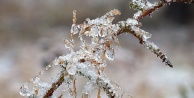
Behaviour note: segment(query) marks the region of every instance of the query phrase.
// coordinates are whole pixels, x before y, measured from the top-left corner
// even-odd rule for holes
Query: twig
[[[194,0],[162,0],[160,1],[155,5],[151,8],[146,10],[142,10],[144,11],[137,17],[134,17],[135,19],[139,21],[140,20],[146,16],[151,14],[152,13],[156,10],[159,9],[159,8],[165,6],[163,5],[167,5],[171,3],[179,2],[182,3],[180,2],[185,3],[194,3]]]
[[[64,71],[62,71],[60,75],[60,77],[57,81],[53,83],[51,87],[43,97],[44,98],[48,98],[52,96],[54,91],[63,83],[65,74],[64,75]]]
[[[162,0],[157,3],[152,4],[147,1],[143,1],[143,3],[140,1],[134,0],[132,6],[137,7],[138,11],[133,18],[130,18],[125,21],[121,21],[115,24],[112,23],[115,15],[120,15],[120,12],[116,9],[112,10],[101,17],[92,20],[88,19],[82,24],[76,25],[76,11],[73,11],[73,24],[71,30],[71,41],[65,40],[66,49],[67,48],[71,49],[71,53],[65,56],[61,56],[43,70],[40,73],[35,80],[31,81],[35,84],[32,90],[29,90],[28,83],[24,84],[21,88],[20,94],[27,97],[32,96],[43,96],[43,98],[47,98],[51,97],[56,89],[65,81],[70,81],[74,83],[72,88],[69,87],[69,93],[76,98],[77,97],[76,86],[76,76],[81,76],[89,80],[89,87],[92,86],[88,91],[97,87],[98,91],[97,97],[100,98],[101,89],[103,89],[106,93],[109,98],[113,98],[118,97],[123,95],[118,95],[114,85],[105,75],[103,71],[106,65],[105,57],[113,61],[115,52],[112,46],[113,42],[119,43],[117,38],[120,34],[127,33],[131,34],[136,37],[139,41],[139,43],[148,49],[159,57],[167,66],[174,67],[167,58],[165,54],[160,51],[159,47],[152,42],[148,41],[149,38],[151,38],[151,34],[141,29],[140,28],[140,20],[146,16],[150,14],[159,8],[170,3],[177,2],[190,3],[194,3],[194,0]],[[55,82],[46,86],[47,88],[44,87],[40,81],[39,76],[43,74],[47,70],[53,66],[61,66],[63,69],[60,74],[57,78]],[[74,49],[74,43],[73,36],[79,33],[79,36],[81,44],[81,49],[75,52]],[[83,35],[85,36],[92,37],[92,45],[87,45],[85,41],[82,37]],[[83,93],[82,98],[89,97],[89,93]],[[39,89],[44,90],[39,95]],[[71,78],[63,78],[68,75]]]

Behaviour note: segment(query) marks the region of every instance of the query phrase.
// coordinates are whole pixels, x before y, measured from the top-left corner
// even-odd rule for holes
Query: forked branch
[[[98,97],[100,97],[100,93],[103,89],[106,93],[109,98],[122,98],[123,94],[125,94],[124,90],[120,95],[119,91],[119,87],[106,77],[104,70],[107,65],[105,57],[109,60],[114,60],[115,52],[113,47],[114,43],[120,44],[117,36],[124,33],[128,33],[131,34],[139,40],[140,44],[147,48],[156,55],[168,66],[173,67],[173,66],[167,58],[165,54],[160,51],[159,47],[152,42],[148,41],[149,38],[151,38],[151,34],[141,29],[141,25],[140,20],[146,16],[152,13],[157,9],[161,7],[170,3],[176,2],[189,3],[194,3],[194,0],[163,0],[153,4],[147,1],[139,0],[131,0],[130,7],[138,11],[134,14],[133,18],[129,18],[125,21],[121,21],[115,24],[112,23],[115,15],[120,15],[121,13],[116,9],[112,10],[101,17],[100,18],[92,19],[87,18],[84,23],[80,24],[76,24],[76,11],[73,11],[73,23],[71,29],[71,40],[64,40],[65,47],[71,51],[68,55],[61,56],[57,58],[34,78],[30,82],[33,86],[31,90],[29,86],[29,82],[25,83],[21,88],[20,95],[31,98],[33,97],[40,98],[46,98],[51,97],[57,88],[63,83],[69,87],[64,91],[68,91],[70,98],[76,98],[77,96],[76,85],[75,81],[77,76],[82,76],[88,80],[84,87],[82,94],[82,98],[86,98],[90,97],[90,93],[95,89],[98,89]],[[59,65],[61,69],[58,74],[54,79],[54,80],[51,84],[41,81],[40,77],[44,72],[50,68],[54,68]],[[80,41],[80,50],[76,51],[74,49],[74,35],[77,34]],[[83,36],[91,38],[91,44],[87,43]],[[60,98],[64,95],[61,93]]]

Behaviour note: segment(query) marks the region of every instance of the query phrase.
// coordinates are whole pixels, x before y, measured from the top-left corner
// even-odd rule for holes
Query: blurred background
[[[82,23],[87,18],[93,19],[101,16],[115,8],[120,10],[122,14],[115,19],[115,23],[121,20],[125,20],[130,17],[132,17],[135,11],[128,8],[128,0],[0,0],[0,89],[0,98],[23,98],[19,94],[19,88],[31,78],[38,74],[38,72],[58,56],[67,54],[69,51],[64,48],[63,39],[70,39],[70,29],[72,22],[72,11],[77,9],[77,23]],[[143,25],[142,28],[146,31],[152,33],[151,41],[155,42],[168,57],[174,65],[174,69],[166,66],[152,53],[139,44],[137,39],[130,35],[124,35],[119,36],[121,46],[116,48],[116,58],[114,61],[110,62],[105,71],[108,77],[115,82],[129,94],[135,98],[194,98],[194,12],[194,8],[193,4],[175,3],[164,7],[155,12],[149,17],[144,18],[142,21]],[[79,86],[78,90],[82,90],[83,86]],[[84,85],[84,83],[80,83],[80,85]]]

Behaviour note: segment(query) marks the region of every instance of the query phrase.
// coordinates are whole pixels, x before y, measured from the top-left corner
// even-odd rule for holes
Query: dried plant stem
[[[77,97],[77,93],[76,86],[76,79],[74,77],[73,81],[73,85],[75,98]]]
[[[101,98],[100,94],[101,92],[100,87],[98,90],[97,98]]]
[[[73,24],[71,30],[71,37],[70,41],[65,40],[65,46],[72,52],[64,56],[57,58],[49,65],[43,70],[39,73],[40,74],[29,82],[33,82],[34,86],[31,91],[27,82],[22,86],[20,94],[27,97],[32,96],[44,98],[50,98],[58,87],[64,82],[68,85],[67,89],[70,96],[74,98],[78,97],[77,96],[76,85],[76,77],[81,76],[89,80],[88,81],[83,89],[85,90],[82,94],[82,98],[88,98],[90,93],[94,89],[98,89],[97,98],[101,98],[100,93],[101,95],[101,90],[104,90],[109,98],[119,98],[123,96],[125,92],[120,95],[118,90],[116,90],[119,86],[115,84],[105,76],[104,70],[107,65],[106,60],[105,62],[105,57],[110,60],[114,60],[115,53],[114,49],[112,45],[114,42],[119,43],[117,36],[124,33],[128,33],[131,34],[139,40],[139,43],[152,52],[164,62],[167,66],[174,67],[167,58],[165,54],[161,52],[158,46],[148,40],[148,39],[152,37],[150,33],[140,29],[141,24],[139,21],[146,16],[150,14],[159,8],[165,5],[175,2],[190,3],[194,3],[194,0],[162,0],[157,3],[153,4],[149,3],[147,0],[143,1],[139,0],[132,0],[131,7],[139,11],[134,14],[134,18],[129,18],[125,21],[121,21],[115,24],[112,23],[115,15],[121,15],[120,11],[116,9],[112,10],[104,15],[102,17],[90,20],[89,18],[82,24],[76,24],[76,11],[73,11]],[[62,67],[62,71],[58,71],[60,72],[53,82],[49,84],[45,82],[40,81],[40,76],[47,70],[54,66],[58,66]],[[74,42],[73,38],[75,34],[79,34],[79,38],[81,43],[81,49],[77,51],[74,51]],[[82,36],[86,36],[91,38],[91,43],[93,44],[88,45],[85,41]],[[58,97],[60,98],[63,96],[62,94]],[[133,96],[128,96],[131,97]]]
[[[43,97],[43,98],[47,98],[51,97],[56,89],[64,82],[64,78],[65,74],[64,71],[62,71],[59,78],[56,82],[52,83],[52,85],[50,89],[49,89]]]

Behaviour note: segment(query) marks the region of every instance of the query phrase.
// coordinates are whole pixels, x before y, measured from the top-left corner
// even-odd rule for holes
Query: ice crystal
[[[76,66],[72,64],[68,64],[67,67],[67,72],[71,75],[75,75],[76,73]]]
[[[84,87],[84,89],[83,93],[86,94],[90,94],[92,91],[93,90],[95,89],[95,83],[91,81],[88,81]]]
[[[110,49],[112,48],[106,50],[106,57],[110,60],[114,60],[114,54],[115,56],[114,49]]]
[[[64,43],[65,43],[65,47],[70,50],[74,49],[72,48],[74,47],[72,42],[67,40],[65,40]]]
[[[79,33],[79,29],[78,28],[74,23],[71,28],[71,33],[74,34],[75,34]]]
[[[21,86],[20,91],[20,95],[25,96],[29,96],[33,93],[30,92],[28,83],[25,83],[25,84]]]
[[[97,37],[100,31],[99,30],[96,26],[95,26],[91,28],[91,36],[96,37]]]
[[[126,21],[127,24],[130,25],[138,25],[138,21],[136,19],[128,18]]]

